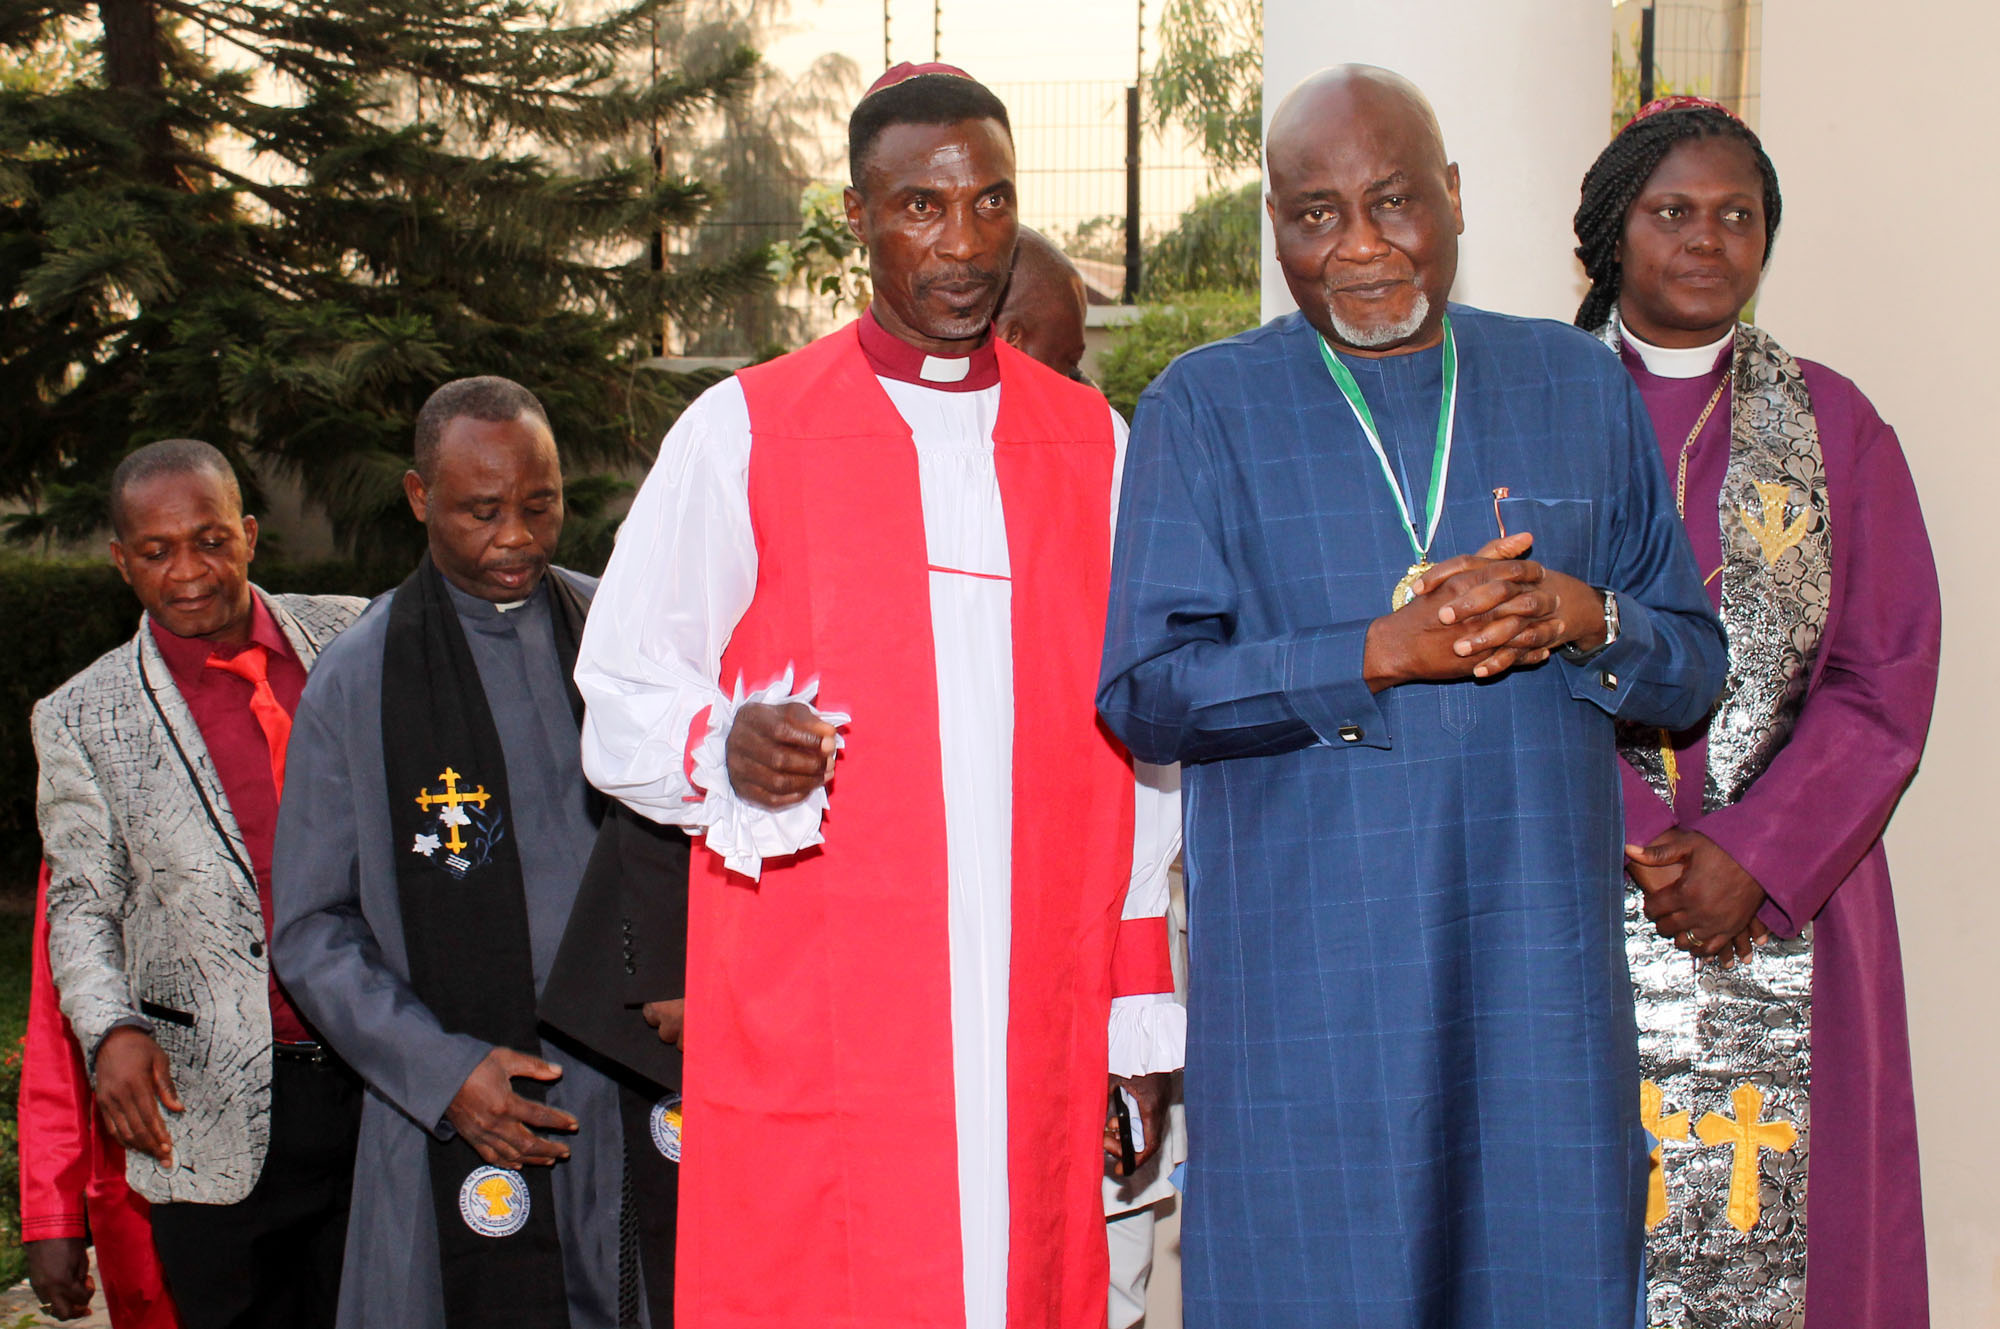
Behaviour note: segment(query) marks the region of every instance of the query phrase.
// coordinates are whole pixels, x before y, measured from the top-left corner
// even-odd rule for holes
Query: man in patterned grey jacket
[[[359,1084],[294,1012],[268,961],[271,854],[292,713],[318,652],[364,608],[355,597],[267,596],[247,578],[257,533],[227,459],[207,443],[176,439],[136,449],[112,476],[112,559],[147,611],[138,632],[35,706],[32,728],[40,765],[37,812],[52,878],[48,898],[51,966],[63,1009],[85,1050],[105,1121],[126,1147],[129,1182],[148,1199],[161,1263],[185,1327],[330,1324],[337,1293],[359,1113]]]

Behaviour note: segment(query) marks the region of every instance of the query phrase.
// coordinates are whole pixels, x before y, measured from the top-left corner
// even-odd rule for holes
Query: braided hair
[[[1747,146],[1762,178],[1766,263],[1780,222],[1781,198],[1777,173],[1754,131],[1724,110],[1697,106],[1667,111],[1631,121],[1605,148],[1585,174],[1572,226],[1579,242],[1575,252],[1592,284],[1573,319],[1577,326],[1591,331],[1607,323],[1619,297],[1621,274],[1618,252],[1628,213],[1650,178],[1670,152],[1681,143],[1709,137],[1733,137]]]

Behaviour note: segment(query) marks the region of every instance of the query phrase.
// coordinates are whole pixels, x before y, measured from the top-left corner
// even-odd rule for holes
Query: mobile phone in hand
[[[1145,1117],[1136,1098],[1127,1088],[1120,1086],[1117,1091],[1129,1123],[1132,1145],[1135,1155],[1147,1149],[1147,1140],[1145,1132]]]
[[[1143,1128],[1136,1123],[1136,1102],[1122,1086],[1116,1086],[1110,1093],[1109,1115],[1115,1120],[1120,1150],[1121,1175],[1130,1177],[1137,1169],[1137,1149],[1134,1143],[1135,1135],[1143,1137]]]

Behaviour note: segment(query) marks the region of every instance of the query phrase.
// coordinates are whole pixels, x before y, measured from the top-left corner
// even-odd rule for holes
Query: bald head
[[[1463,230],[1456,167],[1448,161],[1434,112],[1420,91],[1403,76],[1369,65],[1344,65],[1315,73],[1292,90],[1274,112],[1265,148],[1271,188],[1266,200],[1287,285],[1309,322],[1339,347],[1365,356],[1423,350],[1440,340],[1445,306],[1456,271],[1458,234]]]
[[[1067,377],[1080,378],[1087,300],[1083,279],[1071,260],[1037,231],[1023,227],[1020,231],[1008,285],[994,319],[995,335]]]
[[[1406,78],[1390,70],[1365,64],[1346,64],[1322,70],[1301,81],[1281,100],[1272,117],[1266,140],[1267,162],[1297,150],[1302,136],[1315,139],[1337,125],[1347,131],[1376,132],[1389,125],[1428,145],[1436,167],[1442,170],[1448,161],[1435,113],[1425,95]]]

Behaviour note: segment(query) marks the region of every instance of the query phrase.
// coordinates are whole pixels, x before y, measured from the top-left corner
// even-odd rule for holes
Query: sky
[[[988,83],[1037,81],[1104,80],[1130,81],[1136,68],[1139,0],[941,0],[940,56]],[[867,81],[883,70],[883,0],[792,0],[793,34],[774,45],[768,56],[781,68],[798,68],[826,49],[837,49],[855,59]],[[891,61],[932,59],[933,5],[930,0],[888,0]],[[1149,27],[1156,22],[1165,0],[1145,0]]]

